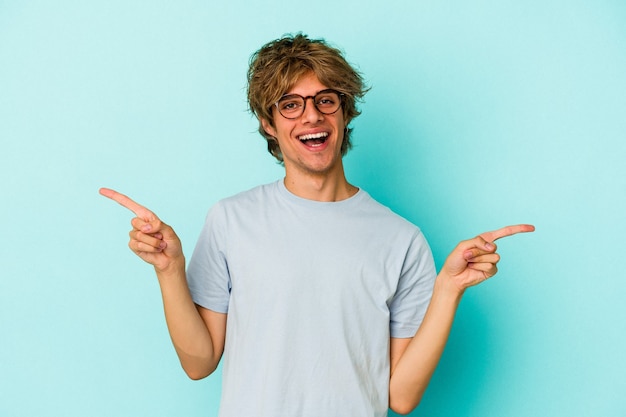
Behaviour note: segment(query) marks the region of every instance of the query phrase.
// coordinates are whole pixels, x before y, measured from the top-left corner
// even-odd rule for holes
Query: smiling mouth
[[[298,139],[303,143],[310,146],[314,146],[324,144],[327,139],[329,135],[327,132],[319,132],[321,133],[310,134],[299,136]]]

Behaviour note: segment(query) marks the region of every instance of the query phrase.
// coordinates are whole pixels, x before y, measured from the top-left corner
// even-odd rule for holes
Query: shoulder
[[[213,206],[211,210],[230,210],[248,207],[257,207],[261,204],[276,198],[278,191],[277,182],[273,182],[266,184],[260,185],[225,198],[221,199]]]
[[[261,185],[255,187],[224,198],[218,201],[209,209],[205,219],[205,227],[218,227],[224,229],[229,229],[237,225],[253,222],[257,222],[261,218],[267,218],[270,213],[279,205],[278,200],[279,200],[276,182],[272,183]]]
[[[416,225],[402,216],[393,211],[392,209],[376,200],[363,190],[359,191],[364,194],[361,199],[361,205],[363,209],[363,213],[382,226],[396,230],[402,230],[414,235],[421,234],[420,228]]]

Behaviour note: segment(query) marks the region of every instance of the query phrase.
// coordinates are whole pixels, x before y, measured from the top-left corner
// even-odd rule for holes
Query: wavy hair
[[[342,107],[346,128],[340,154],[345,155],[351,147],[350,136],[352,129],[347,127],[352,120],[361,113],[356,106],[368,90],[360,73],[347,62],[341,51],[331,46],[324,39],[309,39],[307,35],[299,33],[295,35],[287,35],[279,39],[267,43],[251,56],[247,77],[247,98],[250,111],[259,119],[259,132],[267,141],[268,151],[282,163],[283,159],[277,140],[264,130],[261,123],[262,118],[274,126],[272,106],[306,74],[313,72],[322,84],[343,94]]]

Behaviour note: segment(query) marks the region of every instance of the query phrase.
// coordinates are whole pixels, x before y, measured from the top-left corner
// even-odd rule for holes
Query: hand
[[[137,216],[131,220],[132,229],[129,234],[130,238],[129,245],[130,249],[142,259],[151,264],[158,270],[164,271],[175,263],[182,261],[184,266],[184,258],[180,240],[172,228],[164,223],[151,211],[137,203],[128,197],[111,189],[100,188],[100,194],[115,201],[131,211]]]
[[[501,238],[514,235],[520,233],[533,232],[536,228],[531,225],[524,225],[509,226],[493,231],[484,233],[472,239],[460,242],[448,257],[442,269],[440,274],[448,277],[450,282],[454,284],[455,289],[462,293],[468,288],[484,281],[493,276],[497,273],[497,264],[501,257],[496,252],[496,246],[493,242]]]

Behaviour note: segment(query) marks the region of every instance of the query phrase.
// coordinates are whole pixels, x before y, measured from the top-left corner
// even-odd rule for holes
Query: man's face
[[[343,169],[341,158],[341,147],[344,136],[345,125],[342,108],[332,114],[323,114],[316,109],[312,99],[307,99],[303,114],[295,119],[286,119],[273,107],[274,127],[266,119],[261,122],[266,132],[277,139],[283,158],[287,175],[329,175]],[[331,87],[322,84],[313,72],[302,77],[286,94],[297,94],[303,97],[314,96],[318,93]]]

